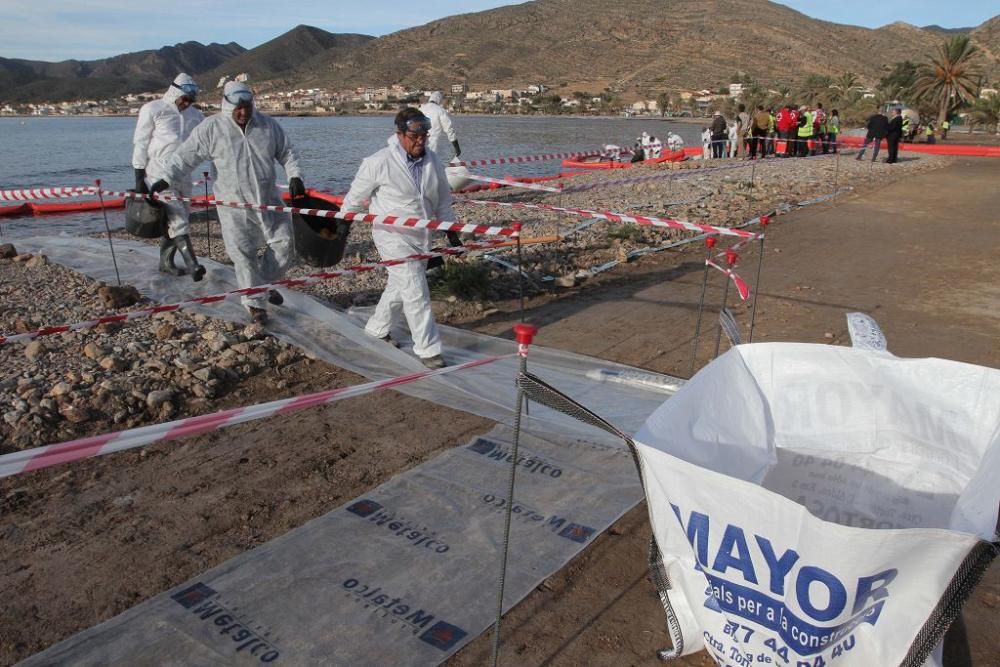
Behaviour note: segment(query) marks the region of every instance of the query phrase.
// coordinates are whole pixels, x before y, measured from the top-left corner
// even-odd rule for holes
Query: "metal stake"
[[[520,234],[522,227],[522,223],[516,221],[511,227],[517,232],[516,243],[516,248],[518,264],[518,274],[519,300],[520,322],[524,323],[525,307],[524,280],[524,273],[522,257],[522,247]]]
[[[209,172],[206,171],[202,173],[204,178],[205,200],[206,226],[207,251],[206,256],[211,258],[211,222],[209,212],[209,207],[208,203],[209,197],[208,185],[209,181]]]
[[[101,187],[101,180],[96,178],[95,183],[97,187],[97,193],[100,202],[107,234],[108,241],[115,271],[117,283],[118,287],[122,285],[120,275],[117,263],[111,234],[106,210],[104,203]]]
[[[757,305],[757,301],[760,288],[760,278],[764,254],[764,245],[765,237],[763,231],[760,237],[759,259],[753,291],[753,301],[750,326],[748,339],[748,343],[752,343]],[[763,215],[760,219],[762,230],[767,227],[770,221],[769,216]]]
[[[498,583],[496,613],[493,634],[492,656],[491,665],[497,667],[499,658],[501,622],[503,610],[503,599],[508,558],[512,517],[521,425],[522,407],[526,401],[523,388],[518,382],[517,397],[517,405],[515,414],[513,444],[508,479],[507,500],[504,524],[502,555]],[[514,327],[515,336],[519,346],[520,374],[525,375],[528,349],[537,330],[534,326],[522,322]]]
[[[713,359],[718,357],[721,343],[722,328],[721,323],[717,325],[717,334]],[[730,269],[735,265],[738,258],[736,252],[727,249],[726,254],[726,261],[727,265]],[[730,280],[729,276],[726,276],[720,312],[725,308],[727,303]]]
[[[708,262],[711,258],[712,250],[716,244],[717,240],[714,236],[707,236],[704,240],[707,250],[705,265],[703,276],[703,282],[693,343],[691,362],[689,373],[689,378],[693,376],[696,363],[697,351],[699,342],[709,271],[710,268]]]
[[[837,194],[839,189],[838,184],[839,167],[840,155],[840,151],[837,151],[836,154],[835,165],[834,184],[834,188],[832,196],[832,201],[835,202]],[[836,144],[834,146],[836,149]]]

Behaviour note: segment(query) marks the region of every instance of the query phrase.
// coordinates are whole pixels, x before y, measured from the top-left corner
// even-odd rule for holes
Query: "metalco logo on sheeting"
[[[509,463],[513,460],[513,453],[499,444],[483,438],[478,438],[468,446],[469,450],[486,457],[491,460]],[[520,466],[530,474],[545,476],[552,478],[558,478],[563,474],[563,470],[539,457],[531,455],[526,456],[520,455],[517,460],[517,465]]]
[[[247,650],[246,655],[257,657],[261,663],[274,663],[280,658],[280,650],[271,642],[249,628],[259,626],[256,622],[245,619],[237,620],[238,616],[220,601],[218,592],[205,584],[198,582],[189,587],[171,595],[172,599],[196,616],[199,620],[209,625],[217,626],[221,644],[227,644],[226,639],[231,642],[230,646],[236,654]]]
[[[383,618],[388,617],[393,624],[399,624],[421,640],[443,651],[448,651],[469,633],[458,626],[437,618],[433,613],[418,607],[378,586],[363,583],[358,578],[347,578],[341,586],[355,602],[362,604],[374,614],[378,614]]]
[[[597,532],[594,528],[577,523],[569,522],[567,518],[554,514],[548,514],[521,502],[515,502],[511,510],[513,520],[547,529],[559,536],[578,543],[586,543],[589,538]],[[491,494],[486,494],[481,497],[482,502],[494,512],[506,512],[507,499]]]
[[[359,517],[364,518],[387,531],[401,540],[408,542],[410,546],[421,547],[439,554],[447,553],[451,548],[440,535],[425,526],[421,526],[415,522],[404,518],[391,509],[375,501],[367,499],[362,499],[347,507],[347,511]]]

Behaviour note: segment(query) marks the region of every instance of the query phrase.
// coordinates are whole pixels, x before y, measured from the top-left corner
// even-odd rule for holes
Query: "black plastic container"
[[[144,199],[128,198],[125,203],[125,226],[127,231],[135,236],[142,238],[160,238],[166,233],[167,225],[166,209],[162,204],[154,203]]]
[[[329,218],[293,214],[293,237],[298,257],[305,263],[315,267],[331,267],[340,262],[345,250],[352,222]],[[336,211],[340,210],[337,204],[317,198],[308,196],[294,200],[290,205],[296,208],[303,208]]]

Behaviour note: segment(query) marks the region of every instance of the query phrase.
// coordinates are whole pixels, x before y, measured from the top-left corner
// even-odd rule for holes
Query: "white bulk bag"
[[[899,358],[885,352],[820,345],[774,343],[738,346],[712,362],[650,416],[635,438],[654,535],[667,581],[658,581],[674,644],[673,656],[706,649],[723,665],[805,667],[937,664],[931,652],[994,555],[1000,493],[1000,371],[948,360]]]

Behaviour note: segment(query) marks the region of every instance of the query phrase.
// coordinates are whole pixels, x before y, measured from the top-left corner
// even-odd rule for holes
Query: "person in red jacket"
[[[785,151],[782,151],[779,157],[786,157],[788,134],[788,118],[789,110],[787,105],[786,105],[778,109],[775,119],[775,124],[778,135],[779,141],[784,142],[786,147]]]
[[[788,146],[786,156],[792,157],[797,155],[798,147],[798,139],[799,111],[793,105],[789,105]]]

